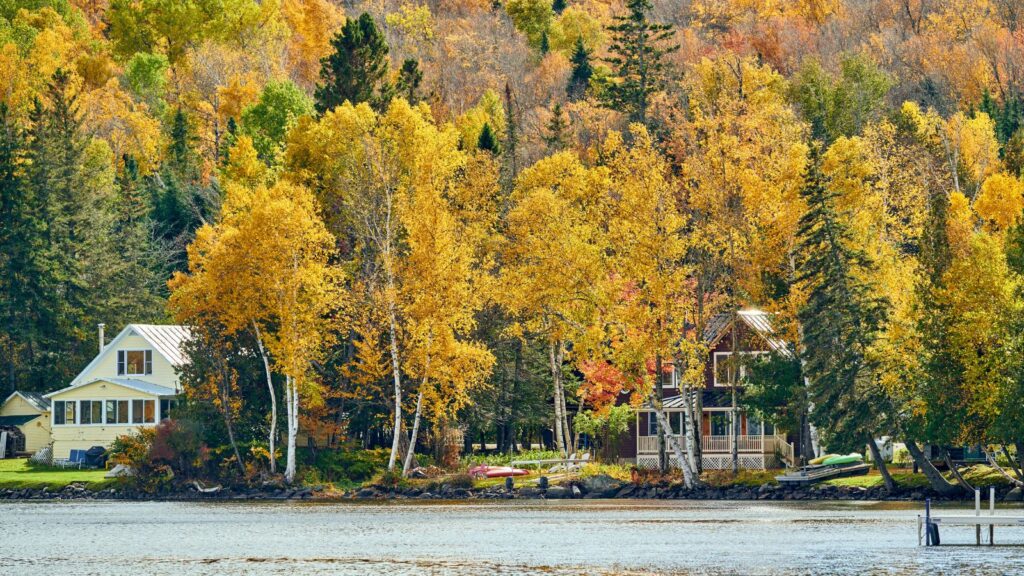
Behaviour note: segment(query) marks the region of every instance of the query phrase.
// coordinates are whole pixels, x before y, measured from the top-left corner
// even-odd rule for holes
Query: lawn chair
[[[71,449],[69,458],[63,459],[54,459],[54,465],[63,469],[68,468],[76,468],[80,469],[86,458],[86,450]]]

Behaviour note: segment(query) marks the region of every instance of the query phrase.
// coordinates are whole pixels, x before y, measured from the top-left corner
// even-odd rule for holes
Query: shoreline
[[[892,495],[883,487],[870,488],[824,485],[805,487],[787,487],[776,485],[721,487],[703,487],[687,491],[676,485],[618,483],[593,483],[578,482],[567,485],[552,486],[545,490],[533,487],[514,488],[511,492],[502,487],[477,488],[471,489],[442,485],[430,491],[417,488],[372,486],[341,492],[331,492],[320,486],[268,489],[226,488],[214,493],[202,493],[191,487],[163,494],[148,494],[129,487],[109,487],[93,490],[81,483],[73,483],[59,489],[39,488],[0,488],[0,501],[53,501],[78,500],[158,501],[204,502],[217,501],[300,501],[323,502],[414,500],[480,501],[491,500],[567,500],[580,499],[633,500],[782,501],[885,501],[924,502],[926,497],[938,502],[971,502],[973,497],[965,493],[959,497],[943,497],[925,489],[907,489]],[[1024,501],[1021,490],[997,486],[996,502],[1018,503]]]

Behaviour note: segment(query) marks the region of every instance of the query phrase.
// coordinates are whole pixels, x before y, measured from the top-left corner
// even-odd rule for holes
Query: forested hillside
[[[209,414],[208,436],[262,442],[271,422],[294,442],[299,430],[325,442],[388,446],[396,467],[410,440],[442,439],[455,429],[507,452],[549,430],[558,448],[569,452],[582,424],[595,436],[627,421],[610,404],[625,390],[637,404],[653,397],[655,366],[672,359],[686,382],[699,382],[706,358],[700,331],[713,314],[752,305],[769,311],[804,367],[753,369],[748,406],[792,426],[813,402],[813,420],[833,446],[861,445],[873,435],[895,433],[933,443],[1024,441],[1022,277],[1024,270],[1024,6],[1017,0],[482,0],[335,2],[328,0],[1,0],[0,15],[0,349],[5,389],[48,391],[63,387],[96,354],[98,322],[115,332],[129,322],[180,323],[195,327],[185,380],[190,414]]]

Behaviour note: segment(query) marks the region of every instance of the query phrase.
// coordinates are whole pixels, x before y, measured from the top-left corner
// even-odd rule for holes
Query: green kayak
[[[863,456],[859,454],[851,454],[844,456],[834,456],[823,461],[822,464],[827,466],[860,463],[863,461]]]

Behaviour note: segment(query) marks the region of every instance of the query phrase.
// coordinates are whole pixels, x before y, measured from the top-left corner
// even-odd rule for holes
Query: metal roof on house
[[[37,392],[15,391],[6,398],[2,404],[4,404],[15,396],[19,396],[30,405],[43,413],[50,409],[50,401],[41,394]]]
[[[157,396],[173,396],[178,393],[175,389],[132,378],[114,377],[99,377],[77,385],[53,392],[47,395],[49,397],[77,388],[93,384],[97,382],[105,382],[110,383],[145,393]]]
[[[757,334],[762,337],[772,350],[788,356],[790,351],[784,340],[776,336],[771,320],[771,314],[757,309],[747,309],[738,311],[736,315],[740,320]],[[733,313],[718,313],[709,320],[702,336],[707,345],[714,346],[728,331],[732,325]]]
[[[190,332],[187,326],[174,325],[130,324],[128,327],[144,338],[167,359],[172,366],[179,367],[185,363],[185,358],[182,348],[184,344],[190,337]]]
[[[109,343],[104,346],[102,350],[71,382],[70,387],[81,385],[83,377],[88,374],[107,352],[114,347],[124,338],[130,335],[135,334],[143,338],[163,357],[175,368],[182,366],[186,360],[185,355],[182,349],[185,343],[190,337],[190,331],[187,326],[173,325],[129,324]],[[49,398],[53,393],[45,395]]]

